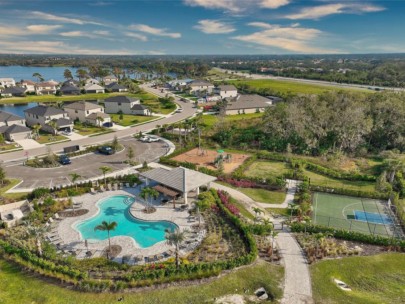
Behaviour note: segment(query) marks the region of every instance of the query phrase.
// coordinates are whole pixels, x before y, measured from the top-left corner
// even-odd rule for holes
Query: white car
[[[182,113],[183,112],[183,108],[178,108],[176,111],[176,113]]]
[[[155,137],[149,137],[149,142],[156,142],[160,141],[160,139]]]
[[[140,138],[140,141],[143,142],[149,142],[149,137],[148,136],[144,136]]]

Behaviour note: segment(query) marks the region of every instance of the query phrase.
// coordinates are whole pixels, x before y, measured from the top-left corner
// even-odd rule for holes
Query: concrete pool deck
[[[108,239],[100,241],[88,241],[87,248],[85,245],[85,240],[81,238],[80,233],[73,227],[78,223],[93,217],[100,211],[96,204],[97,202],[110,196],[123,195],[129,196],[137,198],[134,203],[130,206],[130,213],[135,217],[142,220],[151,221],[169,221],[175,223],[182,231],[187,230],[192,231],[192,226],[196,224],[195,220],[190,222],[189,213],[178,208],[174,209],[172,203],[168,203],[165,205],[160,205],[161,197],[152,202],[157,211],[149,215],[142,212],[144,205],[138,200],[138,195],[140,191],[140,186],[133,188],[125,188],[121,190],[101,192],[94,194],[86,194],[79,197],[72,198],[73,203],[82,203],[81,209],[86,209],[90,211],[82,216],[63,218],[56,222],[56,227],[52,229],[57,235],[55,239],[59,237],[62,241],[62,245],[65,251],[77,252],[76,258],[81,259],[86,258],[86,252],[89,251],[95,252],[92,257],[98,257],[102,255],[105,248],[108,247]],[[157,255],[161,254],[170,250],[174,251],[174,247],[169,245],[164,241],[159,242],[150,247],[144,248],[140,248],[133,238],[126,236],[116,236],[111,238],[111,245],[118,245],[122,247],[122,252],[113,260],[121,263],[124,256],[144,256],[142,257]],[[192,250],[200,243],[205,234],[205,230],[200,230],[198,236],[199,241],[187,247],[179,252],[183,255]],[[130,261],[133,262],[133,257]]]

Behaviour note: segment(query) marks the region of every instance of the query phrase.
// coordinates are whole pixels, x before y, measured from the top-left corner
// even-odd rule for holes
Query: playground
[[[223,168],[223,173],[231,173],[236,169],[245,161],[251,156],[246,154],[232,153],[228,153],[222,150],[214,150],[200,149],[196,148],[172,158],[175,160],[181,162],[187,162],[195,164],[199,167],[205,167],[209,169],[216,170],[220,169],[221,165]]]

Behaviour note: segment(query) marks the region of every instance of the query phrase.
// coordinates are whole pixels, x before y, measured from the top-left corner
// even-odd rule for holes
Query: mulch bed
[[[63,211],[59,212],[59,215],[62,217],[75,217],[83,215],[88,213],[90,211],[86,209],[77,209],[79,210],[75,210]]]
[[[142,210],[145,214],[151,214],[155,212],[156,212],[156,208],[152,207],[149,207]]]

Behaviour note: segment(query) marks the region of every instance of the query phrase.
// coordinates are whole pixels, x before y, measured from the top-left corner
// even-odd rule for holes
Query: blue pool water
[[[91,241],[95,241],[104,240],[108,238],[106,231],[96,231],[93,229],[103,221],[111,222],[115,220],[118,224],[115,230],[110,232],[110,237],[119,236],[128,236],[134,239],[137,244],[142,248],[147,248],[161,241],[165,240],[165,230],[174,231],[177,227],[174,223],[166,221],[143,221],[132,217],[129,212],[129,205],[135,199],[123,195],[109,197],[98,202],[98,206],[100,210],[98,214],[78,224],[74,227],[81,233],[82,238]]]
[[[389,224],[387,225],[392,224],[392,222],[389,216],[383,214],[360,211],[355,210],[354,213],[355,219],[359,221],[370,222],[368,223],[382,224],[384,225]]]

